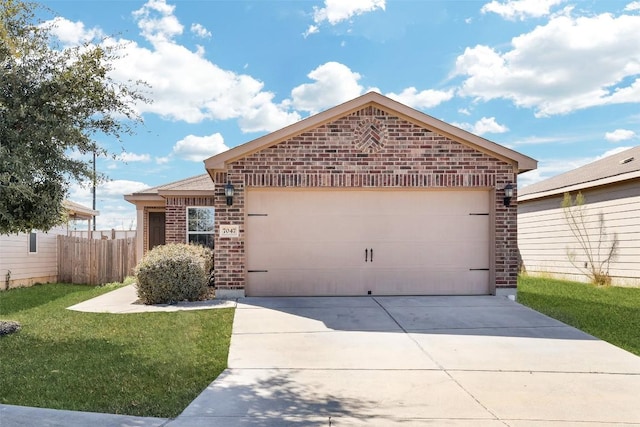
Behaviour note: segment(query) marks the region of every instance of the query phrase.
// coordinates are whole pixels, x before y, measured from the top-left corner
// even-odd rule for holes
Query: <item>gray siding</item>
[[[588,279],[569,261],[568,248],[578,249],[577,239],[571,233],[561,207],[562,194],[554,197],[518,202],[518,244],[524,268],[531,274],[544,274],[584,281]],[[611,263],[609,272],[613,279],[614,284],[625,285],[640,285],[640,182],[636,181],[581,191],[586,199],[588,226],[592,239],[596,239],[598,227],[598,215],[601,211],[604,215],[606,230],[609,235],[616,233],[619,244],[618,257]],[[583,263],[586,258],[577,250],[576,262]]]

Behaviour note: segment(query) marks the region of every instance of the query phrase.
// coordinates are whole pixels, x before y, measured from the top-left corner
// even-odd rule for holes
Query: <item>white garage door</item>
[[[265,190],[249,189],[247,193],[246,246],[247,278],[247,296],[352,295],[461,295],[489,293],[489,195],[488,191],[318,190]]]

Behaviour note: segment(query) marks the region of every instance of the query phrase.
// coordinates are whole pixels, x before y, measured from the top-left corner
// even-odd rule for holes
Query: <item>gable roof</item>
[[[366,94],[271,133],[204,160],[206,168],[213,177],[213,171],[224,171],[229,163],[272,146],[317,127],[370,106],[374,106],[422,127],[432,130],[451,139],[508,162],[516,165],[519,174],[537,168],[537,161],[527,156],[437,119],[380,94],[376,92],[370,92]]]
[[[124,196],[125,200],[132,202],[139,200],[163,200],[163,196],[178,195],[186,194],[193,195],[204,194],[209,195],[215,190],[215,186],[210,176],[206,173],[146,189]]]
[[[596,161],[567,172],[528,186],[519,190],[518,200],[523,201],[593,187],[623,181],[640,177],[640,146],[632,148]]]

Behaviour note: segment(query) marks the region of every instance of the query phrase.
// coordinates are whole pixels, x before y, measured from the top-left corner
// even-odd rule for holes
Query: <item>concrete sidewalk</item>
[[[488,297],[247,298],[239,301],[235,316],[228,368],[175,419],[140,418],[0,405],[0,427],[41,426],[142,427],[151,426],[183,427],[214,426],[440,426],[585,427],[640,426],[640,358],[507,299]]]
[[[145,417],[138,417],[108,414],[36,408],[0,404],[0,427],[120,427],[159,427],[164,426],[168,423],[168,419]]]

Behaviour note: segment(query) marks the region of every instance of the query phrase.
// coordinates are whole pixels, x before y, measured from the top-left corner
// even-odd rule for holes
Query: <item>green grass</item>
[[[640,356],[640,288],[606,287],[598,287],[588,284],[543,278],[520,276],[518,283],[518,302],[584,331],[590,334]]]
[[[70,306],[114,289],[114,285],[100,288],[62,284],[49,284],[0,292],[0,319],[19,321],[22,325],[21,331],[0,338],[0,403],[18,405],[144,416],[175,417],[212,381],[226,368],[234,309],[201,310],[166,313],[105,314],[84,313],[65,310]]]

